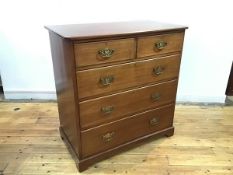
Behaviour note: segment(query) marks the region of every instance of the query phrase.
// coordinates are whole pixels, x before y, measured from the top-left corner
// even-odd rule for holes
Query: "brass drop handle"
[[[151,99],[154,101],[158,101],[161,97],[161,94],[159,93],[155,93],[151,95]]]
[[[155,117],[152,118],[152,120],[151,118],[149,122],[151,126],[153,126],[159,124],[159,119]]]
[[[156,66],[158,67],[154,67],[153,70],[154,75],[158,75],[157,76],[163,73],[163,72],[165,68],[164,68],[160,66]]]
[[[155,43],[155,47],[159,50],[160,50],[164,49],[167,45],[168,43],[164,41],[159,41]]]
[[[105,114],[109,114],[113,112],[114,111],[114,107],[112,106],[105,106],[107,107],[103,107],[101,108],[101,112],[103,112]]]
[[[102,58],[106,59],[110,58],[113,54],[114,53],[114,49],[104,48],[105,49],[100,49],[98,52],[98,53]]]
[[[110,142],[113,138],[115,134],[115,132],[109,132],[103,135],[102,136],[102,140],[105,142]]]
[[[101,85],[106,86],[111,85],[109,84],[113,83],[114,79],[114,76],[112,75],[108,75],[110,76],[101,77],[99,81]]]

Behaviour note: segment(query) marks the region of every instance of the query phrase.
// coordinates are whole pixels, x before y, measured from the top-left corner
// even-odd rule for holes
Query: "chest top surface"
[[[47,29],[56,33],[62,37],[74,40],[83,39],[97,38],[106,37],[110,37],[125,36],[135,34],[141,34],[155,32],[163,32],[167,31],[178,30],[187,29],[187,27],[185,26],[170,24],[163,23],[152,21],[130,21],[126,22],[97,23],[81,24],[77,24],[59,25],[45,26]]]

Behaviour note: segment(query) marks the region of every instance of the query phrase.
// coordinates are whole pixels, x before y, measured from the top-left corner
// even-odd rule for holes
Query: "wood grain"
[[[233,136],[232,132],[233,124],[233,107],[229,106],[201,106],[177,105],[175,113],[174,124],[176,128],[174,137],[172,137],[149,141],[145,144],[117,155],[109,159],[100,162],[89,168],[84,174],[126,174],[139,175],[143,174],[164,175],[170,174],[173,175],[178,175],[182,174],[187,175],[233,175]],[[59,121],[57,107],[56,103],[2,103],[0,105],[0,133],[4,132],[5,134],[0,136],[0,171],[3,170],[4,174],[79,174],[77,170],[76,165],[60,137],[58,129]],[[21,124],[25,125],[24,132],[18,130],[15,135],[15,127],[20,127]],[[54,130],[54,135],[44,134],[50,130]],[[38,134],[29,136],[30,132]],[[54,123],[49,128],[49,122]],[[40,130],[34,129],[39,127]]]
[[[59,112],[60,124],[74,148],[77,155],[81,157],[80,131],[79,130],[79,119],[78,114],[79,114],[77,101],[78,101],[77,85],[76,81],[75,66],[75,61],[73,47],[73,43],[69,40],[67,40],[50,31],[49,33],[50,37],[51,51],[53,60],[53,64],[55,81]]]
[[[179,68],[181,56],[179,55],[173,55],[164,57],[160,57],[147,60],[132,62],[132,63],[116,65],[114,66],[109,66],[101,68],[92,69],[81,71],[77,71],[78,87],[79,95],[80,99],[81,99],[93,96],[101,95],[104,93],[117,92],[115,91],[130,88],[156,82],[163,80],[164,81],[170,79],[177,78],[179,73]],[[113,83],[107,86],[100,85],[100,77],[114,76],[114,80]],[[160,75],[156,75],[153,73],[153,69],[158,67],[159,65],[163,70]]]
[[[171,114],[169,107],[164,113],[165,117],[161,117],[150,119],[150,122],[155,124],[154,132],[149,132],[145,126],[145,121],[149,116],[143,113],[148,110],[153,110],[157,107],[162,108],[160,105],[167,105],[175,102],[175,98],[184,36],[184,32],[187,27],[150,21],[135,21],[131,22],[124,22],[89,24],[80,24],[45,27],[49,30],[56,85],[58,100],[58,106],[60,117],[60,125],[59,129],[62,137],[70,152],[73,157],[80,172],[85,170],[93,164],[119,152],[127,148],[131,148],[151,137],[172,136],[174,132],[174,127],[172,126],[173,112]],[[122,137],[124,137],[123,142],[118,138],[117,143],[110,147],[106,147],[102,145],[91,147],[91,140],[98,144],[98,141],[93,136],[100,132],[95,128],[106,130],[111,126],[116,128]],[[118,113],[113,113],[113,117],[108,120],[104,120],[99,114],[100,107],[105,114],[111,112],[115,107],[119,108]],[[38,131],[40,131],[40,127],[35,126],[35,132],[30,133],[20,129],[21,123],[12,133],[16,136],[18,132],[24,132],[29,136],[36,136]],[[105,102],[116,102],[117,106],[99,106]],[[114,133],[107,133],[103,138],[108,141]],[[131,136],[123,133],[125,128],[130,129]],[[44,131],[44,135],[49,134],[53,135],[55,130]],[[129,126],[132,124],[126,119],[133,118],[134,126]],[[51,119],[41,120],[37,123],[42,122],[50,123]],[[167,84],[159,86],[154,88],[155,83],[162,83]],[[8,133],[7,129],[3,130],[3,136]],[[84,104],[81,112],[80,109],[80,104]],[[126,124],[121,122],[118,120],[125,120]],[[114,122],[121,125],[110,125],[114,123]],[[153,105],[150,99],[154,98]],[[157,120],[162,120],[160,125]],[[98,111],[92,108],[98,107]],[[156,44],[158,50],[153,46]],[[79,123],[82,117],[83,122]],[[93,118],[96,114],[98,118]],[[141,88],[140,92],[136,90]]]
[[[93,65],[106,63],[110,63],[118,61],[127,60],[131,60],[135,58],[135,54],[136,46],[135,39],[131,38],[127,39],[115,40],[110,40],[99,42],[92,42],[88,43],[74,44],[74,49],[76,62],[76,66],[79,67]],[[100,50],[106,48],[115,50],[110,58],[105,58],[101,57],[98,53],[99,49]]]
[[[166,53],[180,51],[182,50],[183,43],[184,37],[184,32],[182,32],[178,33],[166,34],[151,36],[140,37],[138,38],[137,51],[137,57],[140,58],[149,56],[153,56]],[[162,41],[162,42],[166,42],[167,44],[163,49],[159,50],[155,45],[157,43]]]
[[[82,138],[83,156],[85,157],[101,152],[110,148],[113,148],[117,146],[140,137],[147,135],[150,133],[168,128],[172,126],[174,111],[174,104],[166,106],[154,110],[150,110],[145,112],[136,114],[136,115],[125,118],[118,121],[115,121],[102,126],[100,126],[83,131],[81,136]],[[109,137],[112,140],[106,141],[103,136],[109,135],[109,133],[113,135]],[[150,122],[154,119],[156,119],[155,123]]]
[[[167,82],[144,87],[108,96],[105,96],[95,99],[88,100],[80,103],[80,120],[81,128],[85,129],[105,123],[113,121],[135,113],[152,108],[171,103],[175,103],[177,84],[177,80],[173,80]],[[110,113],[105,113],[100,109],[104,108],[113,107],[113,111]],[[151,96],[156,93],[160,95],[160,98],[157,100],[152,100]]]
[[[93,39],[97,38],[118,37],[133,36],[131,35],[141,34],[145,35],[146,34],[156,33],[160,32],[175,31],[179,30],[183,31],[188,28],[187,27],[179,25],[177,25],[162,23],[154,21],[129,21],[125,22],[117,22],[101,23],[79,24],[62,25],[46,26],[45,27],[50,30],[65,38],[68,38],[74,40]]]

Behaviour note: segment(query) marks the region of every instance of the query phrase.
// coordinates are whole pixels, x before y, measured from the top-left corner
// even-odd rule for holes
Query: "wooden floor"
[[[175,136],[168,138],[163,138],[154,141],[150,140],[145,144],[101,162],[91,167],[81,174],[126,174],[141,175],[145,174],[162,175],[211,175],[215,174],[220,175],[233,175],[233,107],[213,106],[199,106],[177,105],[175,116]],[[16,103],[2,102],[0,105],[0,170],[6,174],[78,174],[75,164],[60,137],[58,129],[59,123],[56,103]]]

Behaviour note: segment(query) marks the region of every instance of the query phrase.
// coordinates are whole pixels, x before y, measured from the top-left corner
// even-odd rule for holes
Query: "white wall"
[[[190,1],[184,0],[176,0],[172,1],[166,0],[145,0],[141,1],[131,0],[82,0],[40,0],[36,1],[28,0],[14,1],[8,0],[1,2],[0,19],[0,69],[6,98],[12,99],[19,98],[33,98],[52,99],[56,98],[50,50],[48,32],[42,27],[47,24],[60,24],[79,23],[147,19],[190,26],[186,33],[186,35],[180,77],[180,82],[178,92],[178,101],[213,102],[224,102],[224,95],[233,55],[233,28],[232,17],[233,15],[232,4],[230,0],[194,0]]]

